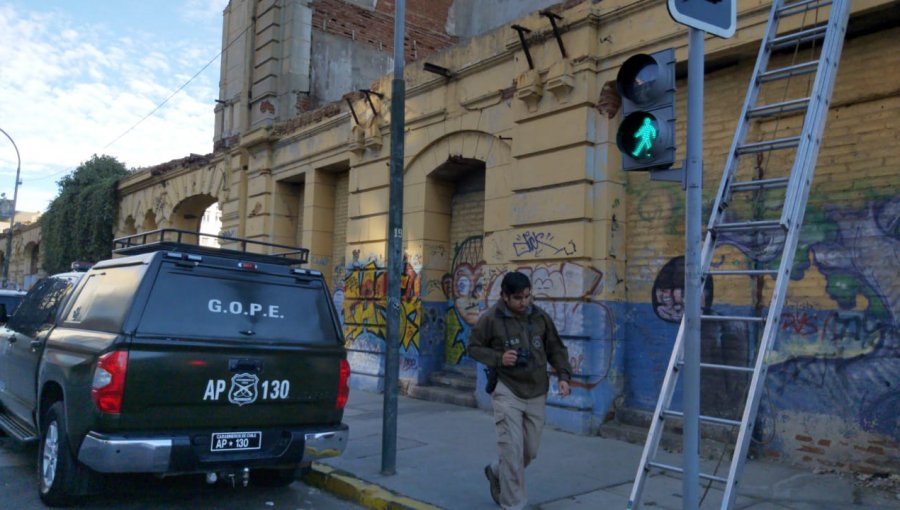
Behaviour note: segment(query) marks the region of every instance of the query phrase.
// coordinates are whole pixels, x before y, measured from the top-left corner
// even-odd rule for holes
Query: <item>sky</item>
[[[214,100],[218,97],[223,11],[229,0],[0,0],[0,127],[12,140],[0,133],[0,193],[13,197],[18,150],[21,167],[16,211],[43,211],[58,194],[58,180],[95,155],[112,155],[130,169],[146,167],[195,154],[212,153],[214,128]]]

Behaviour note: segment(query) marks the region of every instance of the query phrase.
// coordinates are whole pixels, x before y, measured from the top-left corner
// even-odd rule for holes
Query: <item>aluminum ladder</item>
[[[766,378],[768,356],[778,332],[778,327],[828,111],[849,17],[850,0],[774,0],[746,96],[708,224],[701,255],[702,289],[708,276],[752,279],[758,286],[765,277],[775,278],[766,314],[741,316],[700,314],[701,330],[705,321],[734,321],[764,329],[756,347],[747,349],[756,356],[742,365],[701,362],[700,371],[721,371],[751,376],[745,393],[734,396],[744,403],[740,420],[700,414],[700,423],[728,428],[737,435],[727,476],[700,472],[701,482],[722,486],[721,510],[731,509],[736,499],[741,475]],[[629,510],[639,508],[645,483],[654,470],[683,475],[682,467],[658,462],[656,458],[667,418],[683,418],[683,413],[670,407],[683,363],[684,323],[682,319],[627,506]],[[730,269],[710,269],[717,247],[729,244],[729,236],[765,236],[776,246],[766,268]],[[765,197],[766,208],[775,211],[768,219],[756,206],[751,219],[735,219],[734,201],[750,192],[758,204],[761,197]],[[782,163],[784,175],[760,179],[759,166],[765,156]],[[800,97],[772,101],[774,86],[781,84],[786,97],[791,93],[791,80],[807,81]],[[779,120],[803,118],[788,136],[779,135]],[[746,155],[753,155],[757,165],[750,180],[743,177],[746,170],[739,160]],[[798,64],[797,59],[801,48],[815,55]],[[769,206],[772,193],[777,193],[777,207]],[[786,65],[780,63],[792,55],[794,60]],[[747,141],[751,131],[755,131],[753,141]]]

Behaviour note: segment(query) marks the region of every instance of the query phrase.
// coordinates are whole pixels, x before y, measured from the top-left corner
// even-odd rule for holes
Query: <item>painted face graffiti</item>
[[[455,300],[454,305],[462,320],[470,325],[474,325],[486,307],[485,292],[485,279],[482,271],[483,262],[474,266],[464,263],[457,266],[454,272],[453,283],[453,288]]]
[[[651,296],[654,311],[658,317],[668,322],[677,323],[681,321],[684,311],[684,256],[679,256],[671,259],[664,265],[658,274],[654,283]],[[701,306],[704,311],[711,309],[714,289],[712,277],[708,277],[701,293]]]

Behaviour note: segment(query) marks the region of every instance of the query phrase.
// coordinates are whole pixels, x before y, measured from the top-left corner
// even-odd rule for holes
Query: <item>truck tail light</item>
[[[117,414],[121,412],[121,407],[124,394],[128,355],[127,351],[112,351],[101,356],[98,360],[94,373],[92,384],[92,398],[96,406],[101,412]]]
[[[346,359],[340,359],[340,374],[338,390],[335,406],[339,410],[344,408],[349,398],[349,379],[351,370],[349,364]]]

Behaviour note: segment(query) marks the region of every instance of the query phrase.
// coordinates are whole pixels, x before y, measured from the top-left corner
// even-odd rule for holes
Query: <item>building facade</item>
[[[0,265],[2,269],[7,259],[7,244],[11,250],[12,254],[9,258],[8,273],[6,282],[0,282],[0,286],[5,288],[22,289],[27,290],[39,279],[46,276],[42,263],[41,240],[41,231],[38,222],[41,213],[36,212],[16,211],[15,220],[15,226],[12,230],[12,239],[9,239],[10,231],[10,221],[0,221]]]
[[[548,423],[577,433],[592,434],[607,420],[653,410],[680,320],[684,245],[684,194],[677,184],[651,182],[646,174],[622,173],[614,136],[621,118],[614,82],[620,63],[635,53],[674,47],[678,64],[678,159],[684,159],[687,39],[685,29],[670,20],[663,3],[643,0],[500,3],[488,13],[476,1],[410,2],[407,50],[403,226],[404,267],[401,304],[400,375],[403,392],[428,383],[433,373],[447,370],[482,378],[464,351],[472,324],[499,297],[499,280],[510,269],[529,273],[538,304],[550,313],[566,343],[575,373],[572,397],[549,399]],[[389,181],[390,111],[390,2],[300,2],[233,0],[225,13],[221,97],[216,109],[215,151],[208,156],[188,158],[122,179],[119,235],[163,227],[192,228],[207,207],[216,202],[222,209],[222,235],[309,247],[311,267],[325,272],[344,328],[355,388],[383,390],[387,314],[386,261]],[[900,472],[900,347],[898,343],[900,223],[900,125],[900,54],[891,48],[900,33],[896,1],[855,1],[784,313],[756,429],[761,453],[814,467],[869,472]],[[766,22],[770,1],[741,1],[736,37],[707,40],[704,205],[711,207]],[[755,286],[721,284],[709,288],[706,304],[719,314],[746,313],[767,304],[772,283]],[[750,235],[728,239],[730,253],[713,263],[730,267],[764,267],[779,239]],[[753,344],[754,332],[727,325],[702,332],[719,343]],[[759,159],[746,170],[761,179],[776,171],[779,162]],[[754,123],[758,132],[782,129],[800,117]],[[560,15],[558,39],[542,8]],[[737,207],[766,209],[767,199],[758,197]],[[488,403],[479,379],[476,396],[481,407]],[[425,70],[425,62],[449,71],[444,76]],[[512,23],[528,28],[523,45]],[[747,356],[739,349],[725,355]]]

